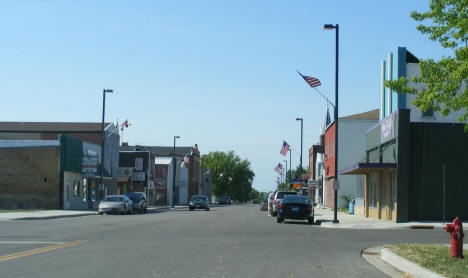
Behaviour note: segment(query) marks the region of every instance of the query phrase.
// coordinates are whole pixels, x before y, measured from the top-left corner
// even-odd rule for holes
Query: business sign
[[[118,167],[116,170],[116,176],[119,177],[127,177],[132,176],[133,172],[133,168],[131,167]]]
[[[319,187],[320,183],[320,181],[318,180],[309,180],[308,183],[308,187]]]
[[[97,169],[98,159],[96,156],[83,156],[82,159],[82,173],[97,173]]]
[[[133,172],[132,179],[134,181],[145,181],[145,172]]]
[[[143,158],[135,158],[135,171],[143,171]]]
[[[309,180],[311,177],[311,175],[309,174],[302,174],[302,179],[305,180]]]
[[[381,143],[383,143],[390,140],[394,138],[394,113],[392,113],[381,121]]]

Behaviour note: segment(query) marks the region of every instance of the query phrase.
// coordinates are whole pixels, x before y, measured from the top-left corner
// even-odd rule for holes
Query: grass
[[[0,213],[4,213],[19,212],[35,212],[40,210],[24,210],[18,209],[20,210],[14,209],[9,210],[7,209],[0,209]]]
[[[402,244],[400,245],[395,245],[391,247],[391,251],[399,255],[424,267],[447,277],[468,277],[468,258],[462,259],[455,259],[450,257],[450,247],[434,245],[410,244]]]

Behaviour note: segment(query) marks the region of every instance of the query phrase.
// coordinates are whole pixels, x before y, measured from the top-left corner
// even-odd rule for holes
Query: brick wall
[[[334,208],[334,200],[333,179],[330,179],[325,181],[323,196],[324,194],[324,206],[330,208]]]
[[[44,147],[42,148],[0,149],[0,208],[17,209],[29,209],[34,208],[55,209],[59,209],[59,147]]]

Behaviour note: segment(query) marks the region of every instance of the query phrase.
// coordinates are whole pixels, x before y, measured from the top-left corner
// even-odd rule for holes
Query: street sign
[[[333,183],[333,189],[335,190],[339,190],[340,188],[340,181],[338,180],[334,180]]]

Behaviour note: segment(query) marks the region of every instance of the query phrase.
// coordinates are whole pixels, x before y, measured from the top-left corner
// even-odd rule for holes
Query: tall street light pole
[[[289,149],[290,159],[289,158],[290,164],[290,173],[289,177],[290,177],[289,185],[289,189],[291,188],[292,178],[292,162],[291,153],[291,149]]]
[[[300,179],[302,179],[302,173],[303,175],[302,166],[303,149],[303,118],[296,118],[296,121],[300,121],[301,123],[301,145],[300,162]]]
[[[100,189],[103,185],[103,177],[104,173],[105,159],[104,160],[105,153],[104,149],[105,145],[105,138],[106,138],[104,130],[105,112],[105,101],[106,93],[113,93],[113,90],[111,89],[103,89],[103,109],[102,116],[101,135],[102,138],[101,143],[101,164],[100,177]],[[99,200],[101,196],[98,196],[98,198]]]
[[[333,223],[339,223],[339,220],[337,218],[337,209],[338,187],[337,189],[338,183],[338,64],[339,58],[338,60],[339,46],[339,26],[337,23],[336,25],[330,24],[325,24],[324,27],[325,30],[335,30],[336,37],[336,41],[335,74],[335,106],[334,115],[335,137],[335,171],[334,175],[336,185],[334,188],[334,218]]]
[[[180,138],[180,136],[174,136],[173,154],[173,177],[172,190],[173,188],[172,197],[172,208],[174,208],[175,204],[175,198],[176,194],[175,189],[176,169],[176,139]]]

